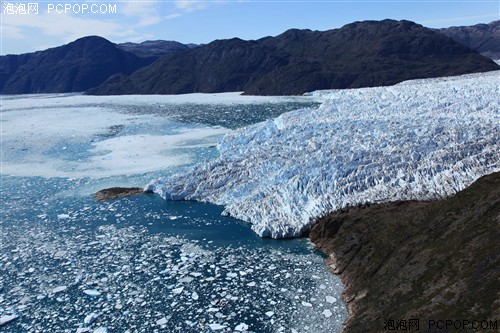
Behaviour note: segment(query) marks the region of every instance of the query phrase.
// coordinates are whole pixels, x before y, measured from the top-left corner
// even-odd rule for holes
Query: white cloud
[[[116,13],[100,14],[83,14],[46,12],[48,3],[44,2],[40,3],[39,15],[2,15],[2,37],[3,43],[2,54],[17,53],[24,53],[61,45],[89,35],[99,35],[114,42],[137,41],[142,41],[146,39],[162,38],[153,33],[153,29],[164,21],[175,19],[193,12],[205,9],[210,6],[228,3],[227,1],[209,1],[179,0],[173,1],[151,0],[117,1],[110,0],[109,4],[116,4]],[[62,0],[54,0],[54,3],[58,3]]]
[[[139,1],[127,2],[122,6],[120,8],[120,13],[136,20],[135,25],[139,27],[149,26],[154,25],[161,22],[161,18],[160,11],[157,6],[158,2],[154,1],[144,0],[146,1]]]
[[[142,28],[155,25],[166,19],[173,18],[177,15],[172,14],[165,18],[159,9],[162,2],[146,0],[144,1],[122,2],[116,3],[116,13],[100,14],[90,14],[86,15],[80,14],[47,12],[46,3],[41,4],[38,15],[2,15],[2,33],[3,45],[2,54],[30,52],[67,43],[88,35],[99,35],[114,42],[135,41],[142,41],[146,39],[158,38]]]
[[[123,20],[123,16],[113,19],[108,14],[106,20],[103,16],[95,17],[76,16],[68,14],[49,14],[41,12],[39,15],[3,15],[2,20],[2,54],[23,53],[40,50],[70,42],[82,37],[92,35],[98,35],[114,42],[119,41],[139,40],[139,37],[144,37],[143,33],[139,33]]]
[[[161,22],[161,18],[158,16],[149,16],[151,17],[145,16],[147,17],[143,17],[138,21],[137,26],[141,27],[145,26],[149,26],[154,25]]]
[[[8,36],[9,38],[16,39],[24,39],[25,35],[22,33],[22,29],[20,27],[9,25],[2,24],[2,28],[1,32],[2,34],[2,38],[4,38],[4,36]],[[4,15],[2,14],[0,14],[0,15]]]
[[[193,11],[205,9],[207,6],[206,2],[195,0],[177,0],[179,1],[175,1],[176,8],[188,12],[193,12]]]
[[[444,26],[453,23],[457,23],[460,25],[469,25],[471,20],[472,21],[498,20],[499,18],[498,14],[492,13],[488,13],[488,14],[469,16],[454,17],[446,18],[442,18],[431,20],[425,20],[418,22],[424,25],[440,26]]]
[[[164,19],[168,20],[180,17],[182,15],[178,13],[173,13],[171,14],[170,14],[164,17]]]

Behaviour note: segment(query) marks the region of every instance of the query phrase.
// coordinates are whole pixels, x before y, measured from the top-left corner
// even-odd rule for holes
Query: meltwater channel
[[[99,97],[61,94],[2,97],[2,140],[0,278],[0,328],[2,332],[312,332],[334,332],[340,329],[347,313],[341,299],[342,286],[338,278],[328,272],[321,256],[306,239],[284,240],[261,239],[253,233],[248,224],[221,215],[222,207],[194,202],[168,202],[155,195],[145,195],[99,203],[93,201],[92,194],[101,189],[113,186],[143,186],[153,179],[178,172],[217,156],[216,142],[229,130],[275,117],[284,112],[318,105],[319,100],[308,97],[244,97],[234,93],[212,95]]]

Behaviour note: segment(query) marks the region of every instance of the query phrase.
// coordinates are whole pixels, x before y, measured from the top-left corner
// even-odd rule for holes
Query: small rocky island
[[[135,187],[114,187],[110,188],[104,189],[95,193],[93,197],[94,197],[95,201],[100,202],[133,196],[138,195],[144,193],[143,188]]]
[[[333,272],[340,275],[345,285],[344,298],[351,316],[345,323],[343,333],[384,331],[384,325],[395,325],[403,319],[408,327],[411,319],[419,319],[419,330],[427,332],[437,331],[437,320],[447,320],[458,321],[463,328],[464,321],[478,321],[483,324],[495,323],[500,312],[500,172],[482,177],[466,189],[447,199],[436,201],[410,201],[371,205],[338,211],[320,219],[310,232],[310,237],[320,250],[329,255],[328,264]],[[457,331],[451,325],[448,330],[442,329],[438,331]]]

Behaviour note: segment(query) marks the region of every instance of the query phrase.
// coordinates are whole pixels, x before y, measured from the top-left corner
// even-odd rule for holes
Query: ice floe
[[[87,294],[85,295],[94,296],[98,296],[102,294],[98,291],[94,289],[85,289],[87,290],[83,290],[83,293]]]
[[[235,327],[235,331],[242,332],[248,330],[248,328],[249,328],[247,324],[243,323],[240,324]]]
[[[15,314],[7,314],[0,316],[0,326],[6,325],[7,324],[19,318],[19,316]]]

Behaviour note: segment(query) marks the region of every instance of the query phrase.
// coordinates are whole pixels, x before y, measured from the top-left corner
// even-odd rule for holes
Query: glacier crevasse
[[[394,86],[330,91],[318,91],[313,94],[325,97],[325,101],[318,109],[303,109],[283,114],[277,118],[233,131],[226,135],[218,146],[220,157],[205,164],[196,166],[186,173],[152,181],[146,188],[168,200],[196,200],[225,206],[224,214],[252,223],[252,229],[262,237],[282,238],[299,236],[309,229],[315,218],[348,205],[404,200],[427,200],[449,196],[466,187],[482,175],[500,170],[500,110],[499,106],[500,86],[500,71],[455,77],[407,81]]]

